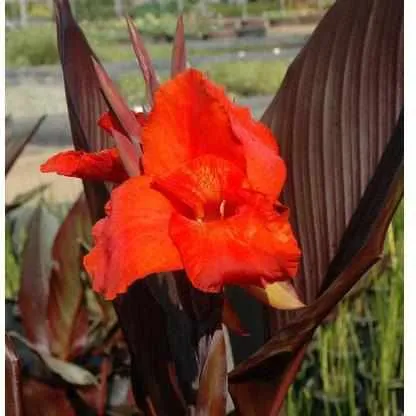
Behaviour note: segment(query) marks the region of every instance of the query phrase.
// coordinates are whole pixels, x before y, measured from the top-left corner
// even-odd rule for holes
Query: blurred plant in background
[[[23,30],[8,32],[6,35],[6,43],[5,54],[6,62],[8,67],[35,66],[55,64],[58,62],[59,58],[56,42],[56,36],[52,24],[44,24],[46,25],[29,27]]]

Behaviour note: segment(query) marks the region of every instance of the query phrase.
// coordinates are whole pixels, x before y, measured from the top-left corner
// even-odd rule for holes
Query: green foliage
[[[156,38],[164,38],[169,40],[173,39],[176,28],[177,21],[177,17],[176,13],[169,13],[165,12],[159,13],[150,13],[148,12],[136,17],[135,21],[139,30],[145,36]],[[185,36],[188,38],[201,38],[209,33],[218,26],[206,16],[195,10],[184,15],[185,31]]]
[[[209,5],[209,9],[214,12],[225,17],[241,17],[244,12],[244,6],[242,5],[226,3],[216,3]],[[246,11],[248,15],[253,16],[261,16],[264,12],[271,11],[276,11],[278,7],[276,2],[264,1],[257,1],[255,2],[249,2],[246,6]]]
[[[12,2],[6,2],[5,7],[5,15],[6,19],[15,19],[19,18],[20,13],[19,8],[19,4],[16,2],[10,3]]]
[[[158,2],[146,3],[138,5],[130,9],[130,15],[135,18],[139,18],[147,14],[151,14],[155,16],[155,17],[159,17],[164,14],[172,14],[170,15],[175,16],[179,13],[177,1],[166,0]],[[183,1],[183,12],[188,11],[193,5],[189,2]]]
[[[59,60],[56,44],[56,35],[54,27],[49,24],[7,32],[6,39],[6,67],[19,67],[57,64]],[[134,56],[129,40],[125,21],[121,19],[112,19],[110,20],[98,20],[91,22],[83,22],[81,25],[94,51],[103,62],[115,62],[133,60]],[[275,92],[275,87],[268,86],[268,74],[280,65],[274,62],[241,62],[233,64],[232,72],[228,70],[228,64],[215,64],[212,68],[208,67],[218,79],[226,79],[228,83],[233,84],[233,77],[240,88],[239,95],[252,95],[250,84],[260,73],[260,81],[256,83],[264,86],[260,89],[256,87],[254,93],[262,93],[262,88],[266,93]],[[173,37],[176,26],[176,18],[166,13],[159,18],[149,14],[135,21],[141,33],[150,37],[169,39]],[[185,17],[186,22],[185,33],[188,38],[200,38],[213,29],[212,23],[194,12]],[[240,46],[217,50],[211,49],[188,49],[189,56],[203,56],[234,52],[243,49],[247,52],[265,50],[265,46],[261,45]],[[170,60],[172,45],[169,43],[157,43],[149,41],[145,43],[152,58]],[[282,64],[283,69],[287,64]],[[246,87],[241,86],[246,83]]]
[[[285,74],[287,67],[287,62],[279,61],[271,61],[267,62],[257,61],[240,61],[238,62],[232,62],[206,65],[203,69],[207,72],[211,79],[220,84],[225,86],[227,90],[238,95],[243,96],[261,95],[274,94],[279,86]]]
[[[33,66],[55,64],[59,61],[59,57],[56,42],[56,34],[53,25],[46,25],[29,27],[20,30],[10,31],[6,33],[6,54],[6,65],[10,67]]]
[[[169,13],[164,13],[159,16],[151,13],[146,13],[143,17],[137,18],[135,21],[140,32],[144,35],[151,36],[155,37],[159,35],[172,37],[174,34],[176,26],[176,19],[174,15]]]
[[[77,0],[75,6],[75,13],[78,21],[87,20],[91,21],[103,19],[107,19],[114,18],[115,14],[114,9],[114,0]]]
[[[287,66],[287,62],[243,62],[212,64],[204,66],[202,70],[207,73],[210,78],[217,83],[224,86],[231,96],[248,96],[274,94],[284,76]],[[145,86],[139,72],[134,72],[123,75],[118,81],[118,86],[130,105],[138,105],[145,102]],[[163,81],[167,79],[167,74],[162,74],[161,79]],[[271,78],[275,82],[270,82]]]
[[[29,3],[28,8],[28,12],[30,17],[35,18],[52,19],[54,15],[53,10],[53,8],[50,8],[47,4],[37,3]]]
[[[37,66],[59,63],[59,58],[56,43],[56,34],[53,25],[46,24],[7,32],[6,39],[6,66],[13,67]],[[129,40],[125,19],[112,19],[110,20],[98,20],[91,22],[84,21],[81,25],[93,49],[103,62],[116,62],[135,59]],[[150,14],[135,21],[142,34],[147,36],[172,39],[176,26],[176,16],[165,14],[158,18]],[[206,20],[199,18],[196,14],[188,17],[185,36],[201,38],[210,28]],[[147,47],[153,59],[170,59],[172,45],[167,43],[155,43],[147,42]],[[205,51],[201,50],[194,54],[212,54],[216,51]]]
[[[124,75],[119,79],[117,83],[118,87],[127,101],[130,106],[139,105],[145,102],[145,87],[143,79],[139,72],[135,72],[133,73],[129,73]]]
[[[10,227],[6,227],[5,242],[5,295],[6,299],[15,299],[19,288],[20,280],[20,268],[19,261],[17,257],[14,252],[13,248],[11,232]]]

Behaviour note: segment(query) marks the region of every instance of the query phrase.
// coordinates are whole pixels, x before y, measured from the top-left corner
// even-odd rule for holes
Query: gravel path
[[[80,180],[62,177],[54,174],[42,174],[39,170],[39,166],[49,157],[65,148],[50,147],[37,149],[36,146],[30,145],[24,152],[10,171],[6,179],[6,190],[5,195],[6,203],[10,203],[17,195],[27,192],[41,184],[50,184],[49,188],[45,192],[45,197],[49,200],[59,202],[74,201],[82,190],[82,184]]]

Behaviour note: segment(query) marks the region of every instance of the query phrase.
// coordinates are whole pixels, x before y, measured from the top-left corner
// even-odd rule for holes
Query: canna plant
[[[164,394],[174,394],[170,403],[160,394],[145,398],[134,383],[135,395],[139,405],[164,413],[163,407],[176,402],[177,412],[195,408],[197,412],[208,411],[207,407],[216,406],[225,409],[225,352],[221,324],[222,312],[232,309],[223,307],[223,288],[225,284],[237,284],[248,288],[249,292],[270,304],[291,308],[302,305],[289,281],[296,273],[300,252],[288,221],[288,209],[276,200],[284,184],[286,170],[271,132],[252,118],[248,110],[233,104],[222,91],[197,70],[185,68],[186,60],[183,23],[179,19],[172,59],[172,80],[160,86],[132,22],[128,20],[130,35],[147,84],[150,113],[132,113],[95,57],[89,60],[90,70],[96,74],[96,81],[109,110],[100,116],[98,125],[113,137],[116,146],[96,152],[77,150],[57,154],[42,165],[41,170],[84,179],[112,183],[111,197],[105,208],[105,217],[97,222],[93,230],[95,245],[85,258],[84,265],[92,279],[94,289],[115,302],[122,327],[124,322],[131,326],[132,313],[125,313],[119,303],[124,293],[132,293],[135,286],[142,297],[146,292],[139,285],[141,281],[153,291],[162,291],[153,283],[172,285],[178,292],[176,304],[165,303],[169,314],[182,313],[180,325],[190,325],[189,313],[193,313],[181,298],[183,290],[191,291],[197,307],[205,308],[210,314],[195,323],[200,327],[209,325],[206,334],[173,334],[168,349],[177,354],[159,377],[170,377],[167,386],[173,390]],[[133,359],[141,360],[144,355],[143,342],[129,339],[134,329],[124,328]],[[212,387],[213,382],[221,386],[214,401],[205,395]],[[161,302],[167,294],[151,293],[152,301]],[[211,365],[222,374],[222,381],[211,375]],[[187,354],[196,361],[189,365]]]
[[[154,102],[151,113],[133,116],[128,109],[118,121],[115,109],[104,115],[98,123],[112,134],[118,147],[92,154],[72,151],[57,154],[41,166],[42,171],[89,179],[122,183],[112,191],[110,201],[106,207],[106,217],[94,226],[95,246],[85,258],[84,264],[92,279],[94,289],[110,300],[125,292],[134,281],[153,274],[184,269],[194,288],[206,293],[221,293],[225,284],[255,285],[267,287],[269,283],[292,278],[296,273],[300,252],[290,227],[287,208],[275,202],[282,188],[285,175],[285,166],[278,154],[276,142],[269,131],[258,122],[252,120],[248,111],[231,103],[222,91],[204,77],[199,71],[191,69],[178,74],[169,82],[160,86],[152,98]],[[114,98],[114,91],[101,67],[95,65],[108,101]],[[123,125],[131,127],[127,133]]]
[[[238,415],[277,415],[315,329],[365,272],[379,259],[386,230],[403,192],[402,172],[403,160],[403,6],[390,0],[336,1],[290,68],[282,85],[259,124],[244,109],[228,101],[223,92],[195,69],[187,69],[182,20],[178,23],[172,57],[172,79],[161,86],[137,31],[128,18],[128,26],[133,47],[147,87],[148,112],[137,114],[128,109],[73,18],[67,0],[56,0],[58,42],[75,151],[53,157],[41,169],[82,178],[94,225],[94,246],[84,261],[95,289],[112,300],[130,352],[132,388],[137,405],[145,414],[226,414],[227,383]],[[269,313],[269,340],[252,356],[245,359],[227,377],[225,345],[221,322],[229,302],[224,302],[223,285],[237,283],[266,303]],[[300,310],[289,312],[277,312],[269,306]],[[287,182],[280,202],[276,202],[285,181],[287,168]]]

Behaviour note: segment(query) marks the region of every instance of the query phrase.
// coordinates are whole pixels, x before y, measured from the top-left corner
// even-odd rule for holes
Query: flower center
[[[198,222],[205,222],[223,220],[228,218],[234,215],[236,211],[236,207],[235,203],[225,199],[220,202],[215,202],[205,203],[203,207],[203,211],[199,213],[197,212],[194,214]]]

